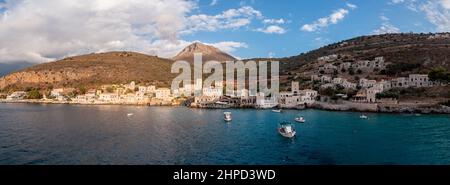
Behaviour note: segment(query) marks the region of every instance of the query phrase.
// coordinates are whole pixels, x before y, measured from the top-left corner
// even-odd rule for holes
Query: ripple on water
[[[450,125],[450,118],[445,115],[430,115],[414,116],[390,114],[369,114],[370,120],[359,120],[359,113],[345,112],[331,112],[312,110],[299,111],[287,110],[280,114],[275,114],[268,110],[231,110],[234,119],[230,124],[222,121],[223,110],[208,110],[168,107],[97,106],[55,105],[0,104],[0,164],[446,164],[450,163]],[[305,124],[295,124],[299,135],[293,139],[282,138],[276,130],[279,121],[292,121],[300,113],[309,121]],[[131,112],[135,113],[133,117],[125,116]]]

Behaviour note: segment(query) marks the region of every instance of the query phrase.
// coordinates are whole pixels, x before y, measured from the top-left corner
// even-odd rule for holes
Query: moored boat
[[[283,122],[285,123],[281,123],[278,129],[278,131],[283,137],[292,138],[296,135],[296,132],[294,127],[291,123]]]
[[[305,123],[306,121],[303,116],[299,116],[301,117],[297,117],[296,116],[295,121],[301,123]]]
[[[273,110],[272,111],[272,112],[279,113],[283,112],[282,111],[281,109],[275,109]]]
[[[368,119],[368,116],[364,115],[362,115],[361,114],[360,119]]]
[[[227,123],[228,122],[232,121],[232,113],[230,112],[224,112],[224,119]]]

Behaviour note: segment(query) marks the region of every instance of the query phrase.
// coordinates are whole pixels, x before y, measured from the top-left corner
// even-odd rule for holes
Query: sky
[[[89,0],[0,0],[0,63],[27,62],[49,62],[69,56],[91,53],[123,50],[140,52],[163,57],[172,57],[189,44],[196,41],[212,45],[238,58],[273,57],[284,57],[296,55],[339,41],[365,35],[405,32],[450,32],[450,0],[324,0],[302,1],[258,0]]]

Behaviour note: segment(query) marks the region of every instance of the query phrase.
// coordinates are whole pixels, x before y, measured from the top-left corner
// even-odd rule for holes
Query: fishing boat
[[[228,122],[232,121],[232,113],[230,112],[224,112],[224,119],[227,123]]]
[[[361,119],[367,119],[369,118],[365,115],[361,115],[360,118]]]
[[[279,125],[278,131],[283,137],[292,138],[296,135],[296,132],[294,126],[290,123],[284,122]]]
[[[275,109],[273,110],[272,111],[272,112],[279,113],[283,112],[282,111],[281,109]]]
[[[295,121],[300,123],[304,123],[307,121],[303,118],[305,117],[299,116],[301,117],[297,117],[296,116]]]

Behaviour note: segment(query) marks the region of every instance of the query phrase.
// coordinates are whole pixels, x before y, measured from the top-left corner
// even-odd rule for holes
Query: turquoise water
[[[418,116],[406,114],[368,114],[369,120],[359,119],[359,113],[345,112],[331,112],[314,110],[294,111],[285,111],[281,113],[274,113],[269,110],[230,110],[233,114],[233,121],[227,124],[222,120],[223,110],[190,109],[183,107],[153,107],[107,106],[55,105],[0,104],[0,164],[278,164],[282,165],[287,164],[450,164],[450,115],[426,115]],[[295,124],[298,136],[293,139],[282,138],[275,130],[280,121],[292,121],[299,113],[307,119],[307,124]],[[134,116],[127,117],[127,113],[134,113]]]

